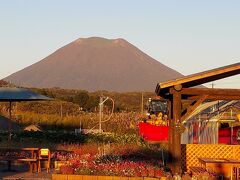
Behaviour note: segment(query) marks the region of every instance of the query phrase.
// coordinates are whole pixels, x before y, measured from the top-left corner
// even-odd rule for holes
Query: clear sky
[[[59,48],[80,37],[90,37],[95,36],[108,38],[112,39],[122,37],[155,59],[168,66],[186,75],[218,67],[240,62],[240,1],[235,0],[200,0],[196,1],[192,0],[84,0],[6,0],[2,0],[0,7],[0,62],[1,68],[0,75],[0,79],[5,77],[17,71],[38,61],[52,53]],[[214,82],[215,87],[235,87],[240,88],[240,75],[218,82]]]

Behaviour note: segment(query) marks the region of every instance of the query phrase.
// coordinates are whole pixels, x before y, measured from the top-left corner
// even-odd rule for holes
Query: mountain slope
[[[36,63],[5,78],[4,80],[9,81],[15,84],[27,87],[38,87],[42,88],[51,87],[58,87],[72,89],[82,89],[90,91],[103,90],[123,92],[132,91],[154,91],[157,83],[163,81],[183,76],[176,71],[160,63],[141,51],[137,48],[123,39],[111,39],[113,40],[95,37],[90,38],[81,38],[59,49],[55,52],[37,63]]]

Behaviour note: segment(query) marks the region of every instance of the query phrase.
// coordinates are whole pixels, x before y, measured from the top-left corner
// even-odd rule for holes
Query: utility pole
[[[81,120],[80,118],[79,127],[79,133],[81,133]]]
[[[143,98],[143,93],[142,91],[141,104],[141,113],[143,118],[143,112],[144,106],[143,108],[144,104],[143,106],[144,102],[143,104],[144,99],[143,101],[144,96]]]
[[[110,97],[106,97],[105,100],[103,96],[100,96],[99,109],[99,133],[103,132],[102,131],[101,123],[102,121],[102,117],[103,111],[102,113],[103,109],[103,105],[109,98]]]
[[[215,85],[213,81],[211,84],[211,88],[213,89],[216,84]]]
[[[60,112],[61,122],[63,118],[63,108],[62,103],[61,101],[60,110]]]
[[[103,98],[104,97],[100,96],[99,109],[99,132],[100,134],[102,130],[101,126],[102,116],[103,102]]]

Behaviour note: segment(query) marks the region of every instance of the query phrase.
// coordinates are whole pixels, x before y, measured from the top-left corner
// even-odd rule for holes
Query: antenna
[[[213,82],[210,84],[212,89],[213,89],[216,84]]]

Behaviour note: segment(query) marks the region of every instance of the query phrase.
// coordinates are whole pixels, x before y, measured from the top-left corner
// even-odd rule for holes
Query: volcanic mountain
[[[120,38],[118,39],[108,39],[96,37],[92,37],[90,38],[80,38],[61,48],[47,57],[40,61],[13,74],[3,79],[18,85],[26,87],[35,87],[44,88],[57,87],[71,89],[81,89],[89,91],[93,91],[102,90],[122,92],[139,91],[154,91],[157,83],[163,81],[175,78],[181,77],[182,75],[176,71],[166,66],[155,60],[125,40]]]

